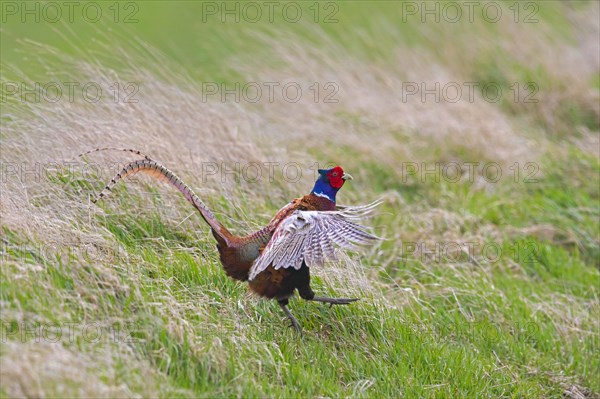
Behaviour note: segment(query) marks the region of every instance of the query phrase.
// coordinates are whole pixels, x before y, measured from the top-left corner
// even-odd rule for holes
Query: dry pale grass
[[[536,24],[515,23],[508,17],[490,27],[481,20],[462,24],[421,24],[422,34],[437,51],[403,44],[402,34],[387,21],[382,21],[378,29],[386,33],[376,38],[385,43],[395,42],[392,61],[367,60],[349,56],[343,47],[324,33],[312,33],[311,37],[318,45],[306,46],[301,38],[292,35],[281,41],[281,34],[261,38],[276,55],[275,69],[250,64],[244,72],[248,82],[298,83],[305,91],[299,102],[282,101],[268,102],[265,95],[257,106],[273,126],[262,127],[273,141],[295,139],[299,146],[306,145],[307,137],[318,146],[348,145],[396,169],[400,162],[414,161],[429,162],[459,160],[495,161],[504,166],[517,162],[535,162],[550,148],[545,135],[559,129],[571,129],[576,137],[583,135],[584,141],[597,140],[598,132],[586,133],[586,126],[565,126],[564,109],[573,103],[596,118],[600,118],[600,98],[592,83],[600,72],[598,2],[577,9],[565,8],[574,37],[557,34],[553,26],[542,19]],[[513,100],[513,92],[504,91],[501,98],[510,103],[510,109],[534,117],[527,124],[506,112],[496,103],[485,100],[476,89],[473,99],[469,98],[466,82],[472,82],[475,75],[482,86],[490,77],[485,70],[491,62],[511,85],[515,81],[522,87],[528,78],[538,84],[540,91],[534,96],[538,103],[531,104]],[[421,96],[421,92],[403,97],[403,85],[411,83],[431,89],[437,84],[442,88],[449,84],[458,84],[462,89],[462,96],[456,101],[436,100],[433,95]],[[322,89],[316,102],[312,92],[305,93],[314,82],[333,82],[340,90],[332,97],[339,101],[328,103],[324,99],[333,91]],[[524,69],[538,72],[532,76],[523,76]],[[541,131],[536,123],[542,121],[548,132]],[[511,57],[515,62],[506,62],[501,57]],[[454,97],[454,91],[449,89],[448,97]],[[488,56],[490,63],[481,64]],[[366,141],[378,144],[365,146]],[[237,64],[248,65],[240,60]]]
[[[127,358],[128,368],[139,370],[138,381],[129,380],[125,383],[115,374],[117,362],[122,361],[124,354],[131,351],[127,346],[111,347],[108,343],[95,353],[86,353],[79,350],[47,342],[31,342],[27,343],[7,342],[3,344],[3,354],[0,360],[0,378],[4,390],[11,397],[87,397],[104,398],[127,397],[147,397],[156,394],[161,376],[152,372],[152,368],[131,356]],[[156,380],[156,386],[147,382]]]
[[[292,39],[281,42],[270,42],[286,67],[277,70],[261,69],[259,73],[248,71],[248,81],[264,81],[297,82],[305,89],[315,82],[332,82],[339,87],[339,93],[334,96],[338,103],[323,103],[326,94],[332,91],[323,91],[316,103],[312,95],[305,95],[296,103],[277,101],[261,109],[278,130],[272,133],[273,140],[294,138],[299,144],[308,138],[317,145],[329,146],[342,145],[359,149],[368,158],[373,158],[396,169],[401,162],[426,162],[449,161],[457,158],[456,148],[465,148],[473,158],[494,161],[504,165],[519,161],[535,161],[539,150],[499,108],[479,98],[471,102],[466,94],[457,102],[435,101],[432,95],[423,100],[419,94],[403,98],[403,84],[414,83],[431,88],[437,83],[442,87],[449,83],[457,82],[462,85],[465,79],[436,61],[434,56],[424,51],[415,51],[408,48],[398,49],[398,56],[393,65],[381,65],[376,62],[358,61],[344,55],[343,50],[323,36],[323,46],[307,47]],[[374,146],[365,146],[365,142],[375,142]]]

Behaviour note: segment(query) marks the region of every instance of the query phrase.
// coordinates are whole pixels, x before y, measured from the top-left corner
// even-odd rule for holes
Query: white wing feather
[[[301,268],[303,261],[309,267],[322,266],[327,259],[335,260],[334,245],[345,249],[356,250],[358,246],[371,244],[380,239],[368,232],[367,228],[356,223],[369,214],[382,201],[377,201],[367,205],[354,207],[345,207],[341,210],[331,211],[296,211],[280,223],[261,255],[257,258],[250,270],[249,279],[251,280],[271,265],[276,269],[292,267],[297,270]]]

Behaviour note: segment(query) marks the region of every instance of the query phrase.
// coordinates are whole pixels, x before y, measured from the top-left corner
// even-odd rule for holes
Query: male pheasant
[[[346,305],[359,299],[353,298],[331,298],[316,296],[310,286],[310,268],[323,265],[327,259],[335,259],[334,244],[345,249],[357,249],[359,245],[373,244],[378,238],[356,222],[371,212],[380,202],[354,207],[336,207],[336,195],[345,182],[353,178],[339,166],[318,171],[319,175],[311,192],[303,197],[295,199],[280,209],[266,227],[244,237],[234,236],[215,216],[188,185],[167,168],[144,155],[144,159],[128,163],[106,186],[97,199],[103,198],[119,180],[138,172],[144,172],[169,183],[180,191],[195,207],[210,227],[217,244],[221,262],[227,275],[236,280],[248,281],[250,289],[260,296],[277,300],[296,331],[301,331],[299,323],[287,307],[289,299],[297,289],[303,299],[339,305]],[[138,150],[123,150],[142,155]],[[101,150],[96,149],[80,155]]]

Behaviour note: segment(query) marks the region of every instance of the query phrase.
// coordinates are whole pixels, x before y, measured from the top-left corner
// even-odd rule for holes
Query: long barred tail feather
[[[114,147],[103,147],[101,148],[96,148],[82,153],[76,156],[74,159],[82,157],[89,154],[102,151],[106,151],[110,150],[115,151],[120,151],[133,153],[137,155],[143,156],[145,160],[152,160],[149,156],[144,154],[137,150],[133,149],[122,148]]]
[[[117,182],[127,176],[140,172],[144,172],[160,180],[165,181],[180,191],[189,202],[191,202],[200,213],[204,220],[208,223],[217,239],[221,238],[227,245],[233,236],[218,220],[212,212],[200,199],[187,184],[186,184],[175,174],[167,168],[153,160],[146,157],[146,159],[135,161],[128,164],[108,183],[96,199],[91,201],[95,203],[107,196]]]

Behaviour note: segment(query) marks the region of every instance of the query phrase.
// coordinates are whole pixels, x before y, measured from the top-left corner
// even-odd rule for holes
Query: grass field
[[[264,3],[228,2],[234,13],[223,16],[223,2],[152,2],[87,2],[104,12],[101,21],[92,23],[77,11],[69,22],[62,2],[62,20],[55,23],[46,3],[39,3],[40,22],[21,12],[22,2],[2,2],[1,162],[0,397],[212,397],[600,398],[600,184],[600,11],[599,2],[484,2],[476,6],[470,22],[465,3],[427,3],[436,14],[425,15],[422,2],[280,2],[271,22]],[[385,240],[365,252],[343,256],[341,262],[313,271],[313,290],[322,295],[362,298],[349,306],[332,308],[294,298],[289,306],[304,329],[301,337],[292,331],[276,303],[253,297],[246,285],[227,278],[221,267],[212,236],[195,210],[172,188],[144,177],[130,178],[97,206],[89,202],[124,164],[137,156],[119,152],[102,152],[69,162],[77,153],[103,146],[134,148],[151,155],[181,176],[231,230],[242,235],[263,226],[280,207],[311,189],[317,165],[340,164],[355,177],[337,195],[341,204],[364,204],[383,197],[384,203],[368,223]],[[455,23],[453,4],[464,12]],[[66,83],[76,88],[69,98]],[[254,5],[263,13],[255,20]]]

